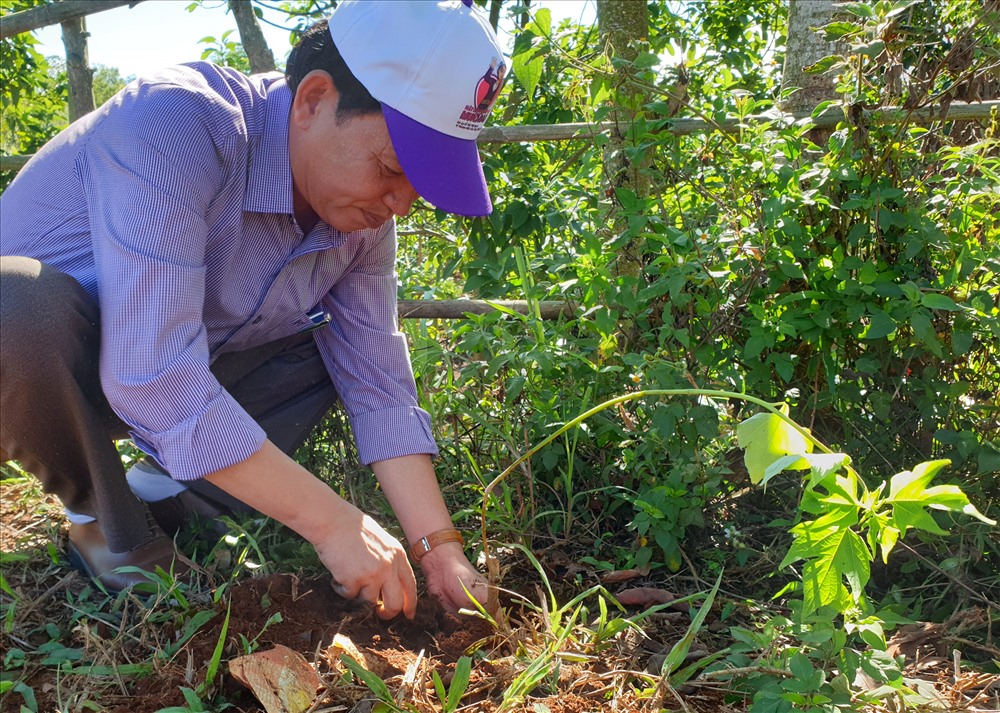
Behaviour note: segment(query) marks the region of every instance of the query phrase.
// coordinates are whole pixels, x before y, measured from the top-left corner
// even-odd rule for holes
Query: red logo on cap
[[[502,88],[506,69],[504,62],[494,59],[484,76],[478,80],[475,92],[474,105],[477,111],[489,112],[497,96]]]
[[[502,60],[494,58],[485,74],[477,81],[472,103],[465,106],[456,124],[459,128],[478,132],[482,127],[491,110],[494,103],[503,86],[506,68]]]

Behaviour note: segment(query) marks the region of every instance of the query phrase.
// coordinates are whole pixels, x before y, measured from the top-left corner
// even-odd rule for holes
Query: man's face
[[[298,214],[302,204],[334,228],[345,232],[380,226],[394,215],[405,216],[418,196],[400,168],[381,112],[369,115],[352,117],[339,124],[336,119],[336,109],[339,96],[326,72],[316,71],[303,78],[293,102],[289,132],[289,151]]]

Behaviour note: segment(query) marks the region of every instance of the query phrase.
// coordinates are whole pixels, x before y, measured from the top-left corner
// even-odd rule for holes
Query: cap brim
[[[383,103],[382,110],[396,155],[404,172],[417,193],[434,206],[447,212],[465,216],[485,216],[493,211],[476,142],[449,136],[417,122]]]

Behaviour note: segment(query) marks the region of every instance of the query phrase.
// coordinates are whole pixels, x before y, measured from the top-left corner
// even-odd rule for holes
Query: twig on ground
[[[701,678],[743,675],[747,674],[760,673],[782,677],[792,677],[791,672],[786,670],[768,667],[758,667],[740,667],[721,669],[702,673]]]
[[[931,560],[920,553],[908,544],[904,542],[898,543],[925,564],[938,573],[944,576],[958,586],[966,591],[976,599],[996,611],[1000,612],[1000,605],[990,600],[960,580],[953,574],[943,569]]]
[[[944,640],[956,643],[987,652],[991,655],[1000,659],[1000,648],[995,647],[987,644],[973,641],[961,637],[953,636],[947,636]]]

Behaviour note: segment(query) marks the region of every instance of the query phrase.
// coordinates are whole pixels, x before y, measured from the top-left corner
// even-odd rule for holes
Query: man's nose
[[[400,176],[398,180],[394,182],[384,196],[384,202],[396,216],[402,217],[408,214],[413,204],[418,197],[418,194],[405,176]]]

